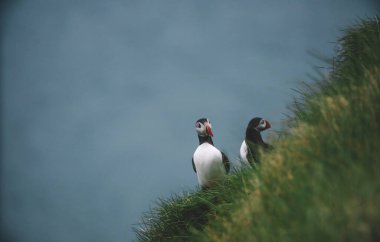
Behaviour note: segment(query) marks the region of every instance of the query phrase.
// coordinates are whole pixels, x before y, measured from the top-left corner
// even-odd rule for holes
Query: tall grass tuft
[[[283,136],[274,144],[275,148],[272,152],[262,154],[262,161],[258,169],[249,169],[235,173],[224,183],[208,191],[197,191],[161,201],[159,205],[144,217],[141,229],[136,232],[140,241],[380,241],[380,42],[380,27],[378,18],[362,21],[357,25],[346,30],[344,35],[338,42],[340,47],[328,77],[301,88],[302,96],[292,108],[294,112],[287,135]]]

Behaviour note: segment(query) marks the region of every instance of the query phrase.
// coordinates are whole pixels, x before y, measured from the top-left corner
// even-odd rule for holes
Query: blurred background
[[[131,241],[136,239],[132,228],[137,226],[144,211],[154,206],[157,199],[197,188],[197,180],[191,165],[191,157],[199,143],[193,126],[198,118],[208,117],[213,125],[215,146],[223,150],[236,165],[247,122],[256,115],[269,120],[274,128],[265,135],[280,129],[290,103],[296,94],[292,89],[302,80],[307,80],[315,65],[326,65],[310,55],[309,51],[331,58],[342,29],[356,23],[359,18],[373,17],[379,10],[379,4],[376,0],[262,1],[206,1],[88,0],[78,1],[16,0],[2,2],[0,23],[1,31],[0,67],[1,89],[1,188],[0,192],[1,240],[22,242]]]

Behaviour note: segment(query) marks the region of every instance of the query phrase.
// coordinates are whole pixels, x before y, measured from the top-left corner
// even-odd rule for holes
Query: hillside
[[[331,65],[331,71],[327,77],[322,75],[310,85],[298,87],[303,96],[292,105],[293,115],[289,120],[289,126],[281,137],[274,145],[275,149],[270,153],[262,154],[262,162],[259,168],[235,172],[221,185],[205,192],[199,191],[192,191],[167,199],[161,200],[153,210],[144,215],[140,228],[136,229],[138,240],[143,241],[380,241],[380,52],[380,24],[376,18],[359,22],[356,26],[347,29],[342,38],[338,40],[339,50]]]

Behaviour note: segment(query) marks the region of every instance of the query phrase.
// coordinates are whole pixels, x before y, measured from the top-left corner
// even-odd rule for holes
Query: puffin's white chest
[[[246,143],[244,139],[243,141],[240,148],[240,155],[242,162],[246,164],[247,165],[249,165],[248,158],[247,159],[248,153],[248,148]]]
[[[216,182],[226,175],[226,172],[223,164],[221,152],[212,145],[208,143],[203,143],[197,148],[193,156],[193,158],[197,173],[199,185],[203,187],[205,186],[209,186]]]

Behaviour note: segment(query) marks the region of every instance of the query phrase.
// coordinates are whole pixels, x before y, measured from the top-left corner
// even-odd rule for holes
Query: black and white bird
[[[246,131],[245,139],[244,139],[240,148],[240,156],[243,163],[247,164],[252,165],[253,162],[259,163],[258,150],[260,148],[267,150],[271,146],[264,142],[261,135],[261,132],[271,127],[270,123],[266,120],[262,118],[256,117],[249,122]]]
[[[192,158],[192,163],[194,171],[197,174],[198,182],[202,189],[206,189],[214,185],[223,179],[230,169],[230,163],[226,155],[215,147],[214,147],[212,139],[213,135],[212,128],[210,121],[206,118],[202,118],[197,121],[195,125],[196,131],[198,135],[199,141],[199,145],[195,151]]]

